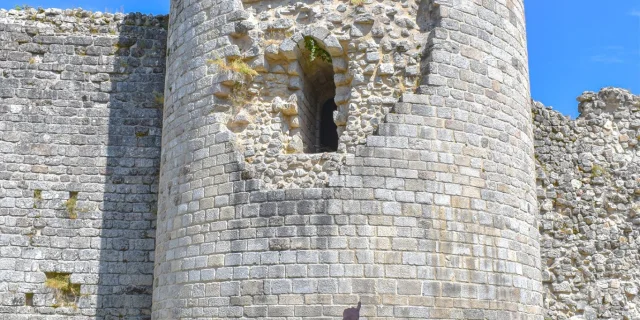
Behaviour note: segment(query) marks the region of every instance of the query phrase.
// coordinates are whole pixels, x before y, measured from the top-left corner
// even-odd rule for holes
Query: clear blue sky
[[[528,35],[529,57],[532,97],[537,100],[575,118],[578,113],[575,98],[585,91],[598,91],[601,87],[612,86],[626,88],[636,94],[640,94],[640,0],[525,0]]]
[[[636,94],[640,94],[640,0],[525,0],[527,17],[532,97],[572,117],[577,117],[577,103],[575,99],[585,90],[596,91],[605,86],[615,86],[629,89]],[[169,8],[169,0],[141,0],[135,1],[109,0],[0,0],[0,8],[11,8],[18,4],[25,4],[35,7],[43,7],[72,8],[81,7],[85,9],[114,12],[123,8],[125,12],[167,13]]]
[[[138,12],[154,14],[167,14],[169,11],[169,6],[170,0],[129,0],[125,1],[121,0],[0,0],[0,8],[9,9],[13,8],[17,5],[27,5],[36,8],[40,7],[45,8],[57,8],[66,9],[79,7],[88,10],[105,12],[107,10],[112,13],[121,11],[123,9],[125,13],[132,12]]]

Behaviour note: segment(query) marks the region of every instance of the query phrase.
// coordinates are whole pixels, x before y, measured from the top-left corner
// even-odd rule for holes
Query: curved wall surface
[[[420,53],[412,57],[396,53],[403,50],[393,28],[408,21],[395,18],[390,3],[327,2],[319,12],[312,4],[305,12],[312,26],[315,17],[342,13],[354,20],[333,19],[354,25],[348,28],[323,27],[337,38],[343,50],[331,50],[325,35],[302,31],[301,36],[312,36],[332,54],[334,71],[343,58],[354,79],[344,80],[349,110],[345,132],[351,135],[349,124],[371,124],[376,129],[363,135],[365,143],[345,138],[343,153],[325,155],[340,158],[338,169],[326,171],[328,183],[308,189],[273,184],[263,176],[250,174],[252,163],[240,138],[243,134],[230,129],[229,122],[238,123],[235,107],[228,107],[223,86],[237,80],[221,71],[215,56],[244,61],[258,73],[252,88],[260,91],[259,78],[279,63],[277,59],[259,64],[261,55],[275,57],[279,47],[243,46],[242,35],[264,26],[252,20],[254,2],[173,0],[169,34],[153,300],[152,319],[219,319],[242,318],[281,319],[542,319],[542,301],[530,102],[523,6],[522,1],[464,0],[407,2],[408,8],[415,8],[417,29],[424,35]],[[386,80],[379,71],[360,79],[358,71],[368,55],[351,54],[370,42],[367,53],[385,52],[386,38],[393,49],[387,62],[383,58],[374,65],[391,64],[394,68],[406,61],[403,71],[407,73],[416,57],[422,74],[417,94],[403,93],[391,104],[379,125],[366,115],[359,118],[350,104],[374,103],[377,99],[361,100],[363,92],[355,85],[364,80],[372,88]],[[279,7],[278,14],[304,9],[304,4]],[[384,19],[366,20],[380,12],[391,18],[387,29]],[[286,171],[286,153],[273,159]],[[300,177],[315,166],[300,166]],[[375,35],[376,29],[389,32],[379,39]]]

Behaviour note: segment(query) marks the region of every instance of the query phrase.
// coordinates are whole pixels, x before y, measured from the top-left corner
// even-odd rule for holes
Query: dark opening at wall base
[[[337,110],[337,106],[333,98],[331,98],[322,105],[320,125],[319,132],[320,144],[318,152],[334,152],[337,150],[339,137],[338,138],[337,126],[334,121],[333,116],[333,112]]]

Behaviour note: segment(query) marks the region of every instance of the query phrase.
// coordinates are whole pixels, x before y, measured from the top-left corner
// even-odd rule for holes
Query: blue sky
[[[578,114],[576,98],[584,91],[598,91],[601,87],[614,86],[629,89],[635,94],[640,94],[640,0],[525,0],[528,35],[529,57],[532,95],[534,99],[575,118]]]
[[[139,12],[157,14],[168,14],[170,0],[130,0],[126,1],[120,0],[0,0],[0,8],[9,9],[13,8],[17,5],[27,5],[36,8],[40,7],[45,8],[59,8],[63,9],[80,7],[87,10],[104,12],[107,11],[114,13],[124,10],[125,13],[132,12]]]
[[[548,0],[525,0],[529,47],[529,56],[532,97],[574,118],[578,115],[576,98],[584,91],[597,91],[604,86],[614,86],[626,88],[636,94],[640,94],[640,0]],[[12,8],[16,5],[26,4],[34,7],[81,8],[92,10],[116,12],[124,8],[124,12],[167,13],[169,9],[169,0],[144,0],[132,1],[110,0],[0,0],[0,8]]]

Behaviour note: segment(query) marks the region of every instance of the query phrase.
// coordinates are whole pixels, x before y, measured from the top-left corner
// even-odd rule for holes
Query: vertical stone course
[[[150,319],[156,211],[162,113],[166,31],[162,28],[167,22],[165,17],[95,13],[79,10],[0,10],[0,319]],[[47,274],[69,280],[68,289],[57,289],[47,281]]]

